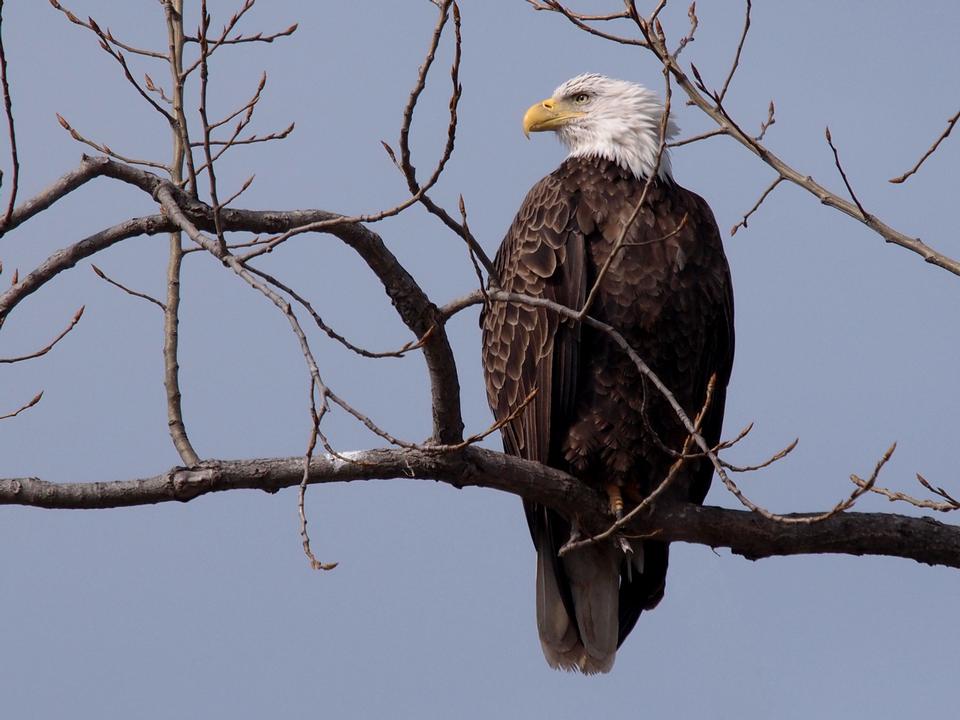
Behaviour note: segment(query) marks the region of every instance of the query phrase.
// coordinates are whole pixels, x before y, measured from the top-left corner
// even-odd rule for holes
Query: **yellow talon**
[[[621,492],[620,486],[614,483],[606,484],[606,490],[608,497],[610,510],[614,517],[618,520],[622,518],[624,505],[623,498]]]

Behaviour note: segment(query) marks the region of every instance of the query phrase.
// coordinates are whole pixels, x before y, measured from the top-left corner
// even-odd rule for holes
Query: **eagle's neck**
[[[637,178],[643,180],[656,172],[661,179],[672,179],[672,172],[669,152],[665,147],[658,165],[659,129],[655,126],[648,132],[638,132],[633,128],[606,127],[601,130],[581,128],[576,132],[560,133],[560,138],[569,149],[569,157],[597,157],[609,160],[629,171]]]
[[[658,162],[660,139],[660,119],[663,109],[657,100],[645,98],[650,107],[634,108],[629,113],[617,112],[605,113],[601,110],[593,113],[587,122],[569,124],[558,130],[559,139],[569,150],[569,157],[599,157],[612,161],[630,172],[639,179],[645,179],[655,172],[662,179],[672,179],[671,161],[668,149],[664,148]],[[673,121],[668,121],[666,140],[670,139],[677,131]]]

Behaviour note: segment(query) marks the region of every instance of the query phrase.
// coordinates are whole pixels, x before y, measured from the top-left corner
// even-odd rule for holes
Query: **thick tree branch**
[[[902,557],[928,564],[960,568],[960,528],[933,520],[885,513],[844,512],[815,524],[785,524],[748,511],[680,504],[660,504],[648,515],[635,521],[627,532],[656,533],[658,538],[727,548],[750,559],[786,555],[827,553]],[[478,447],[469,447],[456,451],[396,449],[372,450],[344,454],[350,462],[327,455],[312,458],[308,484],[378,479],[409,478],[438,481],[457,487],[483,487],[504,491],[548,505],[570,517],[576,517],[586,531],[602,531],[612,522],[601,495],[568,475],[542,465]],[[195,468],[174,468],[160,475],[136,480],[84,483],[51,483],[35,478],[0,478],[0,504],[60,509],[103,509],[175,501],[186,502],[204,494],[239,489],[257,489],[270,492],[299,485],[303,477],[303,457],[205,462]]]
[[[79,262],[123,240],[140,235],[167,232],[173,227],[172,223],[161,215],[153,215],[128,220],[93,234],[74,244],[55,252],[36,268],[0,294],[0,327],[12,309],[24,299],[62,272],[73,267]]]
[[[71,170],[35,196],[16,207],[8,220],[5,224],[0,224],[0,237],[35,215],[51,206],[55,202],[92,179],[102,174],[102,165],[94,158],[85,156],[78,168]]]

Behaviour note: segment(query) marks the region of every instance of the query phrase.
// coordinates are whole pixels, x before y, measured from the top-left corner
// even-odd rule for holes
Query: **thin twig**
[[[157,59],[168,60],[168,56],[163,53],[146,49],[135,47],[122,42],[115,38],[109,28],[101,36],[114,45],[131,53]],[[84,21],[69,10],[63,7],[58,0],[49,0],[50,4],[65,15],[70,22],[95,32],[92,24],[92,20]]]
[[[946,128],[930,147],[916,163],[912,168],[900,176],[889,180],[889,182],[897,184],[902,183],[912,175],[916,173],[920,167],[937,149],[940,144],[948,137],[960,118],[960,109],[958,112],[948,119]]]
[[[476,254],[468,243],[467,248],[469,257],[479,284],[480,291],[486,296],[486,284],[484,281],[481,269]],[[461,224],[464,229],[466,234],[471,234],[468,226],[467,213],[464,199],[461,193],[458,202],[461,218]]]
[[[642,18],[631,16],[648,41],[648,48],[668,70],[693,104],[728,132],[730,136],[757,156],[786,180],[804,189],[825,204],[863,223],[887,241],[917,254],[927,262],[942,268],[956,275],[960,275],[960,261],[935,250],[918,238],[909,236],[891,227],[874,216],[869,215],[865,218],[856,205],[831,192],[815,181],[810,175],[798,172],[757,140],[743,131],[705,87],[696,69],[692,68],[696,83],[692,82],[660,38],[651,33]]]
[[[199,112],[201,119],[203,135],[203,146],[207,172],[213,217],[217,240],[224,249],[226,245],[226,241],[223,231],[221,216],[221,209],[217,192],[217,183],[214,164],[211,154],[211,128],[208,120],[207,109],[208,61],[209,49],[207,41],[207,32],[210,21],[206,0],[201,0],[200,53],[200,93]]]
[[[134,77],[126,61],[124,54],[114,49],[105,33],[101,30],[99,26],[92,18],[88,18],[89,28],[100,38],[100,47],[119,63],[124,73],[125,77],[143,99],[158,112],[166,118],[169,122],[173,122],[174,118],[171,114],[156,102]]]
[[[208,56],[217,50],[225,41],[228,34],[239,21],[254,5],[256,0],[244,0],[243,4],[240,8],[230,19],[223,28],[219,38],[212,43]],[[185,70],[181,69],[180,80],[184,81],[201,63],[200,57]],[[202,38],[196,37],[185,36],[183,38],[184,42],[189,41],[199,43]]]
[[[622,19],[626,19],[630,17],[626,11],[622,11],[624,12],[593,15],[576,13],[575,15],[578,19],[586,21],[608,21]],[[534,10],[541,11],[556,11],[553,7],[541,3],[536,0],[525,0]]]
[[[451,0],[442,0],[440,13],[424,61],[419,70],[417,80],[404,108],[400,134],[401,159],[399,164],[408,182],[410,197],[393,207],[373,214],[333,218],[290,229],[242,257],[246,261],[268,252],[297,234],[316,231],[347,224],[371,223],[395,216],[418,201],[457,233],[477,256],[492,278],[496,278],[496,271],[492,262],[469,231],[433,202],[426,193],[437,183],[454,149],[457,123],[457,109],[462,90],[459,80],[459,68],[461,56],[460,16],[458,6]],[[450,119],[444,148],[432,174],[424,184],[420,185],[416,177],[416,168],[411,164],[408,137],[415,107],[425,86],[427,75],[432,64],[451,6],[453,10],[455,33],[455,49],[451,72],[453,88],[449,103]]]
[[[718,129],[720,128],[705,132],[689,138],[685,138],[680,140],[667,143],[667,147],[670,148],[678,147],[689,144],[720,135],[724,135],[727,133],[722,129]]]
[[[50,342],[45,346],[39,350],[29,354],[10,358],[0,358],[0,364],[10,364],[36,358],[45,355],[77,325],[81,318],[85,310],[85,306],[81,306],[76,312],[65,329]]]
[[[604,20],[608,18],[593,18],[589,16],[581,16],[569,10],[560,3],[553,0],[546,0],[541,4],[531,0],[526,1],[536,10],[545,10],[557,12],[563,15],[571,22],[582,30],[596,36],[622,44],[645,47],[646,43],[642,40],[614,35],[597,29],[587,24],[586,20]],[[622,17],[630,17],[625,12]]]
[[[247,124],[252,116],[252,110],[258,103],[267,81],[267,72],[262,72],[256,89],[254,94],[249,101],[219,121],[210,124],[210,128],[215,129],[224,125],[229,122],[242,113],[247,112],[247,119],[241,123],[241,128]],[[194,147],[200,143],[193,143]]]
[[[795,438],[792,442],[782,449],[778,451],[766,460],[756,465],[744,466],[740,466],[721,460],[725,468],[737,473],[753,472],[765,468],[782,459],[792,452],[797,446],[799,442],[799,438]],[[728,444],[720,444],[725,447],[729,447],[739,440],[739,437]],[[719,445],[715,450],[719,449]]]
[[[363,357],[376,359],[387,358],[399,358],[404,356],[409,352],[422,347],[432,333],[435,326],[430,328],[422,337],[407,343],[397,350],[380,352],[370,351],[354,344],[336,331],[326,323],[308,300],[289,286],[270,274],[245,262],[246,268],[290,296],[310,314],[318,328],[328,336],[352,352]]]
[[[250,187],[255,178],[255,174],[248,177],[237,191],[230,196],[222,203],[222,207],[226,207],[228,206]]]
[[[318,560],[312,551],[310,539],[307,529],[307,520],[305,508],[305,496],[310,474],[311,461],[318,437],[321,417],[316,408],[315,396],[316,386],[314,378],[310,377],[310,411],[312,423],[308,444],[304,457],[304,465],[302,478],[298,493],[298,510],[300,525],[300,533],[303,550],[309,561],[312,569],[328,571],[334,569],[338,564],[337,562],[325,563]]]
[[[274,40],[292,35],[298,28],[298,23],[294,23],[286,29],[265,35],[261,31],[252,35],[239,35],[232,38],[226,38],[217,42],[218,46],[260,42],[265,43],[272,43]],[[193,37],[187,37],[186,39],[191,42],[198,42],[197,38]]]
[[[7,75],[7,62],[2,38],[3,10],[3,0],[0,0],[0,84],[2,84],[3,98],[9,136],[12,171],[11,169],[11,191],[3,221],[0,225],[5,228],[9,225],[14,209],[18,190],[19,174],[19,163],[16,138],[15,125],[12,110],[12,104]],[[2,181],[2,173],[0,173],[0,181]]]
[[[146,300],[158,306],[161,310],[166,311],[166,307],[164,303],[157,299],[147,294],[131,289],[111,278],[98,267],[91,263],[91,267],[94,273],[103,280],[130,295],[136,297]]]
[[[59,124],[70,134],[73,139],[94,149],[104,154],[126,163],[131,164],[157,168],[169,172],[171,166],[154,161],[131,158],[116,152],[111,148],[105,144],[101,144],[87,138],[82,135],[59,113],[55,113]]]
[[[30,400],[16,410],[0,416],[0,420],[10,419],[15,417],[34,406],[42,399],[43,391],[40,391]]]
[[[716,97],[717,103],[722,103],[734,75],[739,65],[741,55],[750,26],[751,22],[751,18],[752,0],[746,0],[746,8],[744,24],[732,65],[720,91]]]
[[[782,176],[778,176],[764,191],[756,202],[745,214],[742,219],[731,228],[730,235],[734,236],[740,227],[748,228],[748,219],[758,210],[761,205],[770,194],[784,179]]]
[[[285,139],[295,129],[295,123],[290,123],[287,127],[282,130],[267,134],[262,136],[254,134],[245,138],[222,140],[211,139],[209,144],[212,146],[219,146],[225,148],[240,145],[245,145],[261,143],[276,140]],[[198,168],[198,173],[207,168],[206,163]],[[223,152],[222,150],[213,157],[214,161],[218,159]],[[190,144],[196,148],[204,144],[196,142]]]
[[[776,123],[775,116],[775,105],[773,100],[771,100],[768,107],[768,114],[766,119],[761,124],[759,134],[753,138],[758,142],[762,141],[767,131],[772,125]]]
[[[462,50],[461,20],[459,6],[451,0],[441,0],[438,4],[440,11],[423,63],[419,69],[417,78],[403,111],[399,137],[400,153],[399,163],[389,146],[383,143],[393,162],[399,166],[407,181],[409,191],[426,209],[462,238],[484,267],[495,282],[499,281],[495,266],[468,228],[458,222],[444,209],[436,204],[426,193],[438,181],[447,161],[453,152],[457,125],[457,109],[462,90],[459,80],[459,72]],[[450,72],[452,88],[449,104],[449,118],[445,147],[434,171],[425,184],[421,185],[416,176],[416,169],[412,163],[409,145],[409,135],[415,109],[426,82],[451,6],[453,11],[455,37],[454,54]]]
[[[919,508],[934,510],[940,512],[949,512],[960,509],[960,502],[951,496],[942,488],[934,488],[919,472],[915,477],[926,489],[944,498],[946,502],[939,502],[930,500],[920,499],[905,493],[875,486],[868,488],[871,492],[885,496],[891,501],[902,501]],[[856,476],[851,476],[851,481],[861,487],[866,483]]]
[[[432,451],[452,452],[461,450],[469,446],[480,442],[487,437],[498,430],[507,425],[519,416],[523,412],[536,396],[539,391],[535,386],[527,395],[508,415],[494,423],[485,430],[479,433],[470,436],[459,443],[452,445],[435,445],[428,448]]]
[[[916,478],[921,485],[931,492],[945,499],[948,504],[952,505],[954,509],[960,509],[960,500],[958,500],[945,491],[942,487],[933,487],[920,473],[916,473]]]
[[[145,73],[144,76],[144,81],[146,89],[157,94],[162,100],[168,104],[172,104],[172,100],[166,94],[164,90],[161,86],[156,85],[149,74]]]
[[[754,422],[749,422],[732,440],[722,441],[713,449],[716,451],[727,449],[734,446],[744,439],[752,430],[754,426]]]
[[[869,215],[865,210],[854,192],[849,182],[845,172],[840,162],[839,155],[837,149],[833,143],[829,127],[825,127],[825,137],[833,153],[836,166],[851,197],[862,215],[863,219],[867,219]]]
[[[692,2],[688,9],[688,16],[690,24],[690,28],[687,34],[680,41],[676,50],[672,55],[675,61],[687,45],[695,40],[695,33],[698,28],[699,20],[696,13],[696,2]]]

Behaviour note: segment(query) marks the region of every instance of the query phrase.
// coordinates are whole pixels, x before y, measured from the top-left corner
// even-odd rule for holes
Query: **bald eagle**
[[[548,299],[579,311],[622,232],[625,242],[603,277],[588,314],[615,327],[666,384],[691,418],[702,408],[711,376],[716,378],[712,399],[701,429],[708,444],[718,443],[734,350],[733,301],[729,269],[714,216],[704,199],[674,182],[667,152],[657,162],[663,106],[654,93],[634,83],[586,73],[561,84],[550,98],[531,106],[523,118],[524,133],[553,130],[570,153],[560,166],[531,188],[499,248],[495,263],[502,290]],[[558,468],[628,504],[637,503],[664,479],[687,435],[670,406],[610,337],[589,327],[573,323],[544,308],[490,301],[482,313],[482,358],[489,403],[497,420],[513,417],[502,429],[505,452]],[[617,650],[644,611],[654,608],[664,595],[669,545],[649,538],[625,547],[612,541],[590,545],[559,558],[558,551],[571,536],[571,520],[537,503],[524,502],[527,520],[537,554],[536,615],[543,652],[551,667],[590,673],[610,671]],[[669,498],[702,504],[714,472],[706,458],[690,459],[670,487]],[[655,172],[642,207],[627,228],[648,179]],[[534,400],[516,413],[534,388]],[[669,121],[667,138],[677,130]]]

